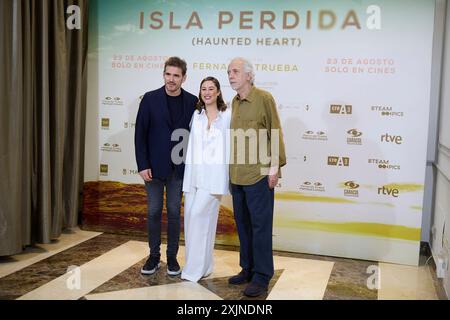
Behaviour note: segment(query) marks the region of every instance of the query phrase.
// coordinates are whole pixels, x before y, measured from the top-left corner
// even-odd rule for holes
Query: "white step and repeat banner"
[[[430,93],[431,57],[434,16],[434,0],[320,1],[236,1],[90,0],[89,81],[85,176],[85,214],[91,224],[111,223],[124,228],[138,224],[145,230],[145,191],[136,170],[134,154],[134,126],[140,99],[145,92],[161,87],[164,61],[169,56],[178,55],[188,62],[188,76],[184,88],[197,96],[201,79],[213,75],[221,82],[225,99],[229,102],[235,94],[228,85],[226,66],[233,57],[242,56],[252,61],[256,69],[256,85],[272,93],[277,103],[284,131],[288,162],[276,191],[274,227],[274,249],[391,262],[414,265],[418,263],[426,160]],[[232,212],[231,198],[225,198],[221,212]]]

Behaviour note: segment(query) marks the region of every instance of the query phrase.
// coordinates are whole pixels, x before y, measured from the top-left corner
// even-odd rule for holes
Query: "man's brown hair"
[[[164,68],[164,72],[165,72],[167,67],[169,66],[176,67],[180,68],[182,71],[182,75],[185,76],[187,71],[187,66],[186,62],[182,59],[178,57],[171,57],[167,60],[166,60]]]

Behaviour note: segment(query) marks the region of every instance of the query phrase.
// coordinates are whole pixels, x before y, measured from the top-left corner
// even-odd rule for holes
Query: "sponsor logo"
[[[134,169],[128,169],[124,168],[122,172],[124,176],[125,175],[137,175],[139,174],[138,170]]]
[[[328,158],[328,165],[331,166],[349,167],[350,162],[350,158],[348,157],[330,156]]]
[[[351,197],[359,197],[359,190],[358,192],[359,187],[361,186],[353,181],[348,181],[344,183],[345,188],[344,191],[344,196]]]
[[[387,186],[383,186],[378,188],[378,194],[380,195],[391,196],[395,198],[398,198],[399,194],[399,190],[395,188],[391,188]]]
[[[314,182],[306,181],[301,185],[299,189],[304,191],[323,192],[325,191],[325,187],[324,187],[323,183],[319,182]]]
[[[368,162],[369,164],[373,164],[377,166],[379,169],[392,170],[400,170],[401,168],[399,164],[393,164],[390,160],[374,159],[369,159]]]
[[[351,105],[344,105],[332,104],[330,107],[330,113],[332,114],[351,115],[353,111],[353,106]]]
[[[347,140],[347,144],[352,145],[362,145],[362,141],[361,137],[363,134],[356,129],[352,129],[348,131],[347,132],[348,135]]]
[[[314,132],[309,130],[310,131],[307,131],[303,134],[302,139],[307,140],[323,141],[327,141],[328,139],[327,134],[323,131]]]
[[[403,139],[402,136],[390,135],[387,133],[381,136],[381,142],[392,143],[396,143],[394,144],[400,145],[403,143]]]
[[[102,105],[115,106],[123,106],[124,104],[123,99],[119,97],[114,97],[106,96],[102,101]]]
[[[119,144],[115,144],[105,143],[104,144],[101,148],[102,151],[109,152],[121,152],[121,148]]]
[[[289,164],[290,163],[296,163],[307,162],[308,159],[307,156],[303,156],[299,155],[297,156],[287,155],[286,158]]]
[[[279,110],[287,111],[292,110],[298,110],[303,109],[303,107],[298,105],[293,105],[279,104],[278,107]],[[308,107],[309,109],[309,106]]]
[[[108,176],[108,165],[106,164],[100,164],[100,176]]]
[[[404,112],[400,112],[395,110],[391,107],[383,106],[372,106],[371,109],[371,111],[379,113],[381,116],[386,117],[404,117]]]
[[[108,118],[102,118],[101,121],[101,129],[104,130],[109,130],[110,124],[110,119]]]
[[[134,129],[135,127],[135,122],[124,122],[124,128],[127,129]]]

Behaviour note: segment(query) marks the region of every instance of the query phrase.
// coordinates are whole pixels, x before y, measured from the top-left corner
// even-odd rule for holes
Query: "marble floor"
[[[0,300],[143,300],[241,300],[250,299],[243,296],[244,285],[234,286],[227,284],[228,277],[240,271],[238,263],[239,255],[236,248],[217,245],[215,251],[215,270],[210,276],[195,283],[181,280],[180,277],[168,277],[165,271],[165,244],[161,249],[163,265],[158,272],[150,276],[143,276],[139,272],[148,255],[148,246],[145,238],[86,231],[76,229],[69,233],[65,233],[55,243],[28,248],[20,255],[0,258]],[[415,267],[347,259],[281,252],[274,252],[275,274],[270,284],[268,294],[255,299],[260,300],[388,300],[396,299],[407,300],[442,300],[446,297],[435,274],[431,261],[425,253],[421,256],[420,266]],[[179,259],[181,266],[184,261],[184,247],[180,246]]]

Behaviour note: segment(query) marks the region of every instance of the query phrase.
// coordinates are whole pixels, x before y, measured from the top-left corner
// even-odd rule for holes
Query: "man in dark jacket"
[[[145,182],[148,205],[148,238],[150,250],[150,256],[141,270],[141,274],[150,275],[156,272],[160,266],[161,222],[164,194],[164,188],[166,192],[166,204],[168,225],[167,236],[167,274],[174,277],[182,272],[177,260],[177,255],[179,246],[180,226],[180,212],[182,193],[182,183],[184,171],[184,164],[173,157],[172,152],[173,147],[182,141],[184,137],[174,134],[178,141],[172,141],[172,133],[178,129],[189,130],[189,124],[198,99],[193,95],[180,88],[186,79],[187,62],[177,57],[171,57],[166,61],[163,74],[165,85],[159,89],[146,93],[141,101],[136,121],[135,140],[135,147],[136,159],[139,173]],[[176,157],[184,156],[175,152]]]

